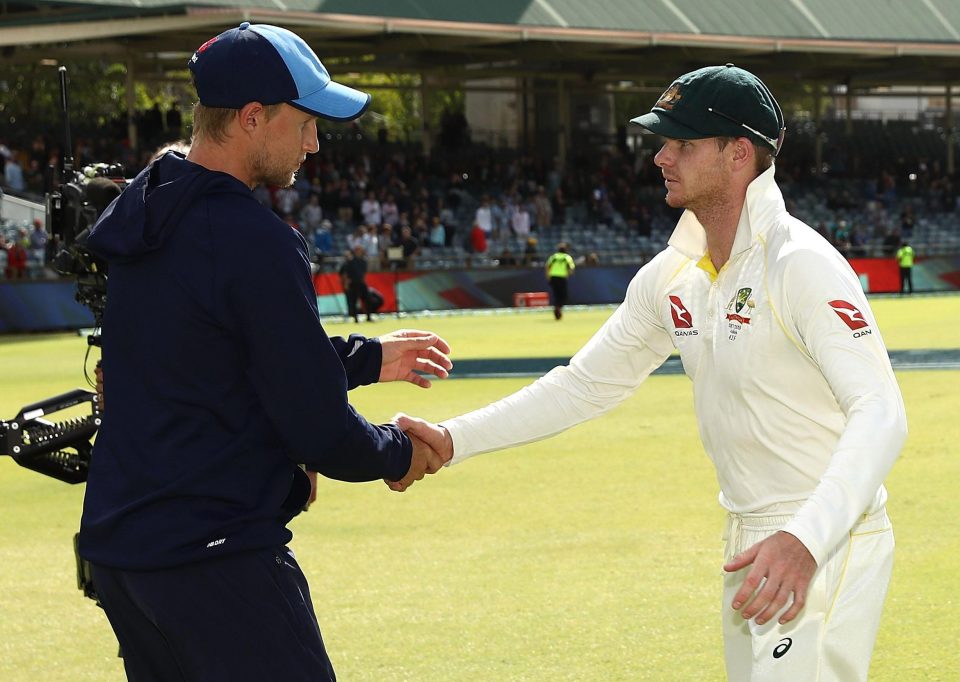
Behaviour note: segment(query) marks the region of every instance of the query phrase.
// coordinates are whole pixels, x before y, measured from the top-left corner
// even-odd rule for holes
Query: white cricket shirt
[[[816,232],[788,214],[771,167],[750,184],[729,261],[716,273],[706,254],[706,233],[694,214],[685,211],[665,249],[639,271],[629,286],[625,300],[589,342],[569,362],[516,393],[486,407],[444,422],[454,442],[453,464],[480,453],[540,440],[608,411],[627,397],[677,348],[687,375],[693,382],[695,411],[704,448],[717,469],[721,506],[735,513],[759,513],[783,501],[803,504],[784,529],[800,539],[819,564],[862,515],[881,507],[887,498],[882,483],[906,439],[906,412],[880,333],[858,279],[846,260]]]

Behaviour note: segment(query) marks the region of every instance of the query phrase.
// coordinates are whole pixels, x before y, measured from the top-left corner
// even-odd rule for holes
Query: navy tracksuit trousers
[[[183,566],[151,571],[122,570],[93,565],[93,579],[98,595],[121,646],[127,677],[132,682],[335,682],[335,674],[327,656],[305,578],[291,551],[283,547],[244,552]]]

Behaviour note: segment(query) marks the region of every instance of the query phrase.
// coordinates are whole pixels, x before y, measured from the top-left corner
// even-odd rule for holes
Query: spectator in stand
[[[12,154],[6,161],[4,169],[4,182],[8,188],[17,192],[22,192],[26,190],[26,184],[23,169],[16,155]]]
[[[403,226],[401,230],[399,245],[402,249],[403,258],[402,269],[412,269],[415,257],[419,252],[419,244],[413,236],[410,226]]]
[[[17,241],[23,246],[25,250],[29,251],[30,245],[30,235],[27,227],[22,226],[17,229]]]
[[[379,270],[380,266],[379,257],[379,237],[377,232],[376,225],[369,225],[361,238],[360,243],[363,248],[368,270],[369,271]]]
[[[26,275],[27,251],[21,239],[15,238],[8,243],[6,251],[7,255],[6,272],[7,279],[15,280],[24,278]]]
[[[530,234],[530,216],[525,207],[522,203],[520,195],[516,194],[510,209],[510,219],[512,231],[515,236],[522,240],[526,239]]]
[[[299,218],[305,234],[312,235],[319,229],[323,221],[323,211],[320,205],[319,196],[315,194],[310,194],[307,202],[301,210]]]
[[[364,222],[370,225],[379,225],[383,222],[380,202],[377,198],[375,191],[369,190],[361,205],[361,212]]]
[[[538,245],[538,240],[534,237],[529,237],[526,241],[523,260],[524,265],[527,266],[535,265],[539,262]]]
[[[484,254],[487,252],[488,246],[486,234],[479,224],[474,224],[470,236],[470,251],[475,254]]]
[[[282,216],[293,215],[295,214],[299,205],[299,194],[293,186],[283,187],[278,189],[275,195],[276,209],[277,213]]]
[[[317,229],[313,232],[314,258],[317,263],[321,265],[325,262],[326,258],[333,252],[332,225],[331,221],[324,219],[320,223]]]
[[[381,204],[382,222],[387,223],[394,227],[398,225],[400,221],[399,211],[393,194],[387,194],[385,201]]]
[[[367,226],[363,224],[357,226],[351,234],[346,236],[346,241],[349,249],[352,253],[356,247],[359,246],[365,250],[365,246],[363,243],[363,239],[368,230]]]
[[[458,243],[456,240],[456,236],[459,230],[459,221],[458,221],[455,208],[449,204],[449,200],[445,201],[438,201],[439,215],[445,229],[445,246],[452,246]]]
[[[48,241],[48,236],[43,223],[40,219],[35,219],[33,223],[33,230],[29,236],[29,243],[30,255],[34,262],[41,268],[46,264],[46,248]]]
[[[428,242],[431,246],[438,247],[443,247],[445,244],[445,239],[446,233],[445,228],[441,221],[439,216],[434,216],[432,219],[432,225],[429,233]]]
[[[427,245],[431,243],[430,236],[430,229],[427,225],[427,221],[422,217],[418,217],[414,222],[412,228],[412,234],[419,244],[423,245]],[[401,223],[401,232],[403,225],[409,225],[407,221],[403,220]],[[402,216],[406,214],[401,214]]]
[[[481,198],[480,203],[475,213],[474,223],[479,226],[484,232],[488,239],[493,235],[494,225],[492,211],[490,204],[490,199],[488,195],[484,194]]]
[[[390,262],[388,251],[391,247],[398,245],[398,241],[399,236],[389,224],[385,223],[380,228],[378,243],[381,263],[386,264]]]
[[[553,221],[553,209],[549,198],[544,187],[539,185],[533,201],[533,205],[536,225],[538,230],[544,229],[550,226]]]
[[[497,240],[504,239],[509,235],[511,230],[510,221],[510,214],[505,197],[501,196],[491,205],[492,233],[493,239]]]

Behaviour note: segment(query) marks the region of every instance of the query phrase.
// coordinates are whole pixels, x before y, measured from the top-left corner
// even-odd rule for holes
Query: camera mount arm
[[[101,414],[95,393],[81,389],[73,390],[23,407],[12,421],[0,420],[0,456],[9,455],[21,466],[68,483],[78,483],[86,481],[92,447],[91,440],[101,424]],[[45,417],[87,402],[91,414],[52,422]]]

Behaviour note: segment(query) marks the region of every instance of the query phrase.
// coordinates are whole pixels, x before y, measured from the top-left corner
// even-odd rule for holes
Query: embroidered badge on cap
[[[680,90],[679,84],[674,83],[662,94],[655,106],[667,110],[672,110],[682,97]]]

